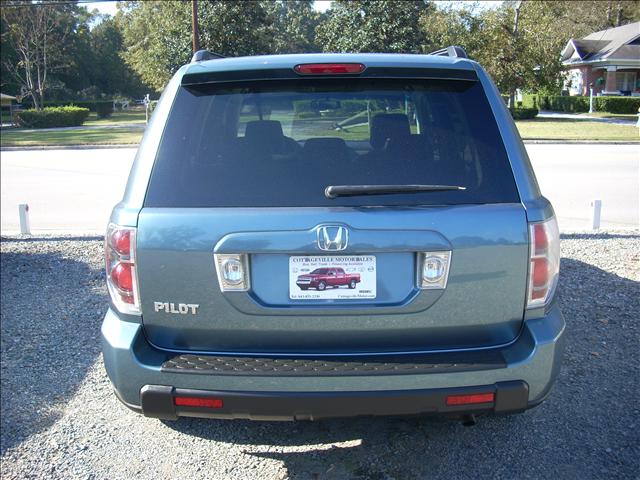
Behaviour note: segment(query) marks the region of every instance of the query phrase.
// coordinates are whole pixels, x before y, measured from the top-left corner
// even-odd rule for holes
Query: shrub
[[[589,108],[589,97],[569,96],[549,96],[537,94],[528,94],[523,97],[523,107],[528,108],[537,108],[541,110],[547,110],[574,113],[588,112]]]
[[[47,107],[39,111],[34,109],[24,110],[16,112],[14,116],[16,124],[21,127],[36,128],[51,128],[58,127],[79,126],[83,124],[89,114],[89,109],[72,106],[62,106],[60,107]]]
[[[293,106],[296,116],[298,116],[302,113],[314,112],[318,112],[317,106],[313,104],[313,102],[309,100],[300,100],[293,102]]]
[[[638,114],[638,110],[640,107],[640,97],[622,97],[602,96],[594,98],[594,106],[596,111],[618,114]]]
[[[49,101],[45,102],[45,107],[51,107],[66,106],[71,105],[83,108],[87,108],[92,112],[97,112],[99,108],[107,108],[100,105],[109,105],[112,110],[113,106],[113,100],[68,100],[66,101]]]
[[[112,100],[107,102],[96,102],[96,112],[98,118],[108,118],[112,115],[113,111],[113,104]]]
[[[511,114],[514,120],[520,120],[531,119],[535,118],[538,113],[538,108],[516,108],[514,109],[510,109]]]
[[[549,109],[553,111],[558,111],[572,113],[581,113],[589,111],[589,97],[569,96],[551,96],[553,97],[548,97]]]
[[[574,113],[589,112],[589,97],[583,96],[549,96],[537,94],[528,94],[523,97],[523,106],[526,108],[538,108],[542,110],[547,110]],[[619,114],[637,114],[640,107],[640,97],[599,96],[593,98],[595,111]]]

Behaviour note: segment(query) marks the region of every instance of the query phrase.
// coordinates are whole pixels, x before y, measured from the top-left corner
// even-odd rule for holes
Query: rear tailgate
[[[528,259],[528,242],[524,210],[520,204],[445,207],[444,208],[384,209],[356,212],[350,210],[300,209],[293,212],[282,209],[144,209],[139,218],[138,261],[144,326],[149,340],[160,347],[183,350],[211,351],[325,353],[428,350],[486,346],[508,343],[517,336],[523,317]],[[325,223],[341,223],[350,229],[350,245],[340,255],[366,254],[376,256],[376,298],[359,300],[290,300],[289,256],[327,255],[317,247],[315,227]],[[214,263],[214,251],[230,238],[234,239],[233,252],[250,254],[251,291],[221,293]],[[449,279],[445,291],[417,289],[416,251],[445,250],[452,251]],[[153,302],[199,304],[196,315],[155,311]],[[275,230],[274,226],[285,225],[287,230]]]

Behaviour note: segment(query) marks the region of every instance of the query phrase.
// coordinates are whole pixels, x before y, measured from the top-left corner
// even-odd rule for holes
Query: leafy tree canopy
[[[434,7],[431,3],[418,0],[410,1],[374,0],[338,0],[333,2],[333,6],[329,13],[328,18],[317,29],[318,41],[326,52],[390,52],[419,53],[426,40],[424,33],[420,31],[419,17],[433,11]]]
[[[126,47],[123,53],[126,62],[141,76],[144,81],[160,91],[178,68],[189,61],[192,55],[191,32],[191,3],[180,1],[137,1],[126,2],[116,18],[122,30]],[[272,48],[272,37],[270,33],[267,11],[261,2],[234,2],[211,1],[198,3],[200,42],[202,48],[227,56],[237,56],[269,53]]]
[[[309,53],[322,51],[316,42],[315,30],[320,23],[326,19],[326,15],[319,13],[313,9],[313,0],[278,0],[271,2],[265,2],[265,8],[269,16],[273,37],[272,52],[277,54],[286,53]]]

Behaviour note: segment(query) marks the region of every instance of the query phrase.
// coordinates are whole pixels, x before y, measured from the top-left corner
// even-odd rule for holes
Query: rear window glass
[[[518,196],[508,160],[493,115],[479,82],[455,80],[406,80],[356,79],[306,80],[236,84],[232,86],[199,85],[179,88],[161,142],[144,204],[153,207],[225,207],[441,205],[518,202]],[[326,198],[325,188],[332,185],[403,185],[407,184],[448,185],[464,186],[465,190]]]

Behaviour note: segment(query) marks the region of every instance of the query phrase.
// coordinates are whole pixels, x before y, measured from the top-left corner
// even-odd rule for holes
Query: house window
[[[625,72],[618,71],[616,74],[616,89],[619,91],[632,91],[635,89],[636,79],[636,72]]]

